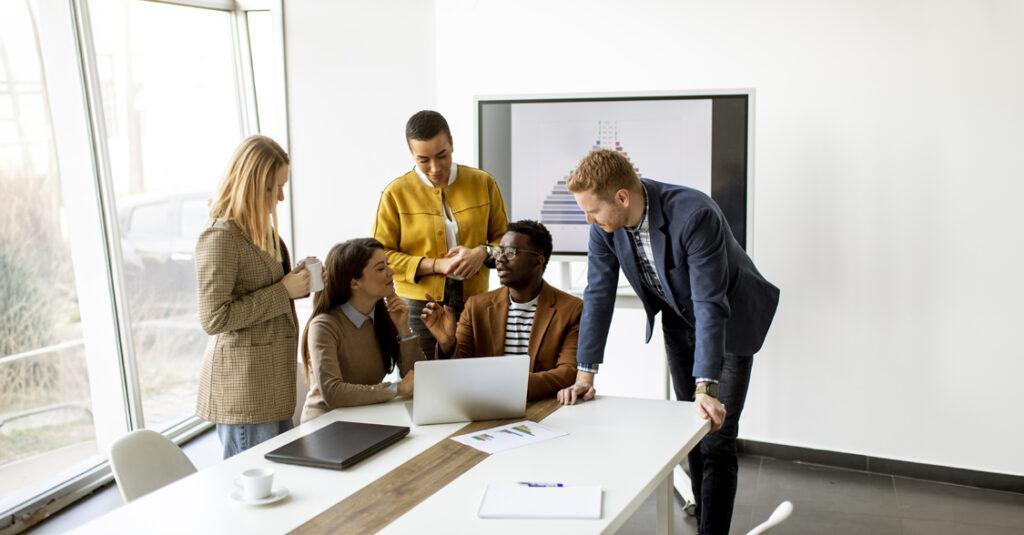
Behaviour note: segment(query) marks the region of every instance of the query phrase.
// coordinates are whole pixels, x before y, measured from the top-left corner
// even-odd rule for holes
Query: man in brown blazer
[[[496,269],[502,288],[468,298],[457,324],[450,310],[432,302],[423,310],[422,319],[438,342],[438,355],[457,358],[528,354],[530,358],[530,374],[528,384],[528,400],[552,397],[561,389],[574,383],[576,376],[576,350],[583,300],[554,288],[542,279],[552,251],[552,237],[543,225],[534,221],[525,220],[510,223],[495,253]]]

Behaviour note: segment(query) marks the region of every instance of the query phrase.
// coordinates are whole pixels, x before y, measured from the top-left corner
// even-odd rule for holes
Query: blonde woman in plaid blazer
[[[200,324],[211,337],[203,360],[197,399],[196,416],[215,423],[227,458],[291,428],[296,399],[295,385],[297,336],[297,320],[292,300],[309,295],[309,277],[302,264],[291,270],[288,252],[277,233],[276,204],[284,198],[283,189],[288,179],[289,158],[277,143],[265,136],[253,136],[243,141],[233,155],[227,172],[210,205],[211,222],[199,238],[195,249]]]

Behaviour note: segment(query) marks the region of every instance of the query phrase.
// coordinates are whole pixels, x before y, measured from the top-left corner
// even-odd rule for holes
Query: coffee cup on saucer
[[[273,486],[274,471],[269,468],[252,468],[244,471],[236,480],[236,484],[241,490],[241,498],[247,501],[251,501],[262,500],[271,497]]]

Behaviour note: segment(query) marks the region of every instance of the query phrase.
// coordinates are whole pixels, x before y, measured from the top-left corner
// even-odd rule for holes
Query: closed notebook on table
[[[271,461],[340,470],[351,466],[381,450],[410,433],[408,427],[338,421],[327,425],[266,454],[265,458]]]
[[[479,518],[525,518],[570,519],[601,519],[602,487],[592,486],[533,487],[515,483],[488,484],[484,493],[478,512]]]

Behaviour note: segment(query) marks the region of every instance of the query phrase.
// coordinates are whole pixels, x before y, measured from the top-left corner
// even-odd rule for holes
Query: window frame
[[[122,433],[144,428],[145,424],[137,362],[131,337],[131,323],[126,298],[121,245],[122,231],[116,208],[99,73],[92,36],[87,0],[37,0],[39,40],[47,42],[49,52],[41,50],[40,58],[45,74],[45,88],[52,101],[66,101],[65,114],[58,119],[57,105],[51,116],[51,131],[61,167],[61,180],[79,178],[76,187],[95,198],[84,217],[94,228],[90,229],[90,245],[102,249],[102,261],[90,266],[95,276],[103,275],[106,286],[105,298],[83,306],[95,307],[107,320],[100,334],[102,349],[118,356],[103,369],[104,379],[119,386],[93,412],[110,411],[114,420],[123,422]],[[260,132],[247,16],[250,11],[270,11],[274,22],[273,49],[282,99],[272,105],[280,107],[287,131],[271,133],[288,151],[286,75],[282,0],[136,0],[229,12],[235,61],[235,78],[240,108],[239,133],[243,137]],[[113,477],[105,452],[100,452],[100,461],[86,466],[75,475],[55,483],[0,514],[0,530],[25,529],[112,481]],[[164,430],[163,434],[179,445],[208,430],[213,424],[191,415]],[[289,180],[287,201],[279,205],[281,239],[293,250],[291,184]],[[78,174],[69,171],[69,162],[77,162]],[[61,65],[47,66],[53,58]]]

